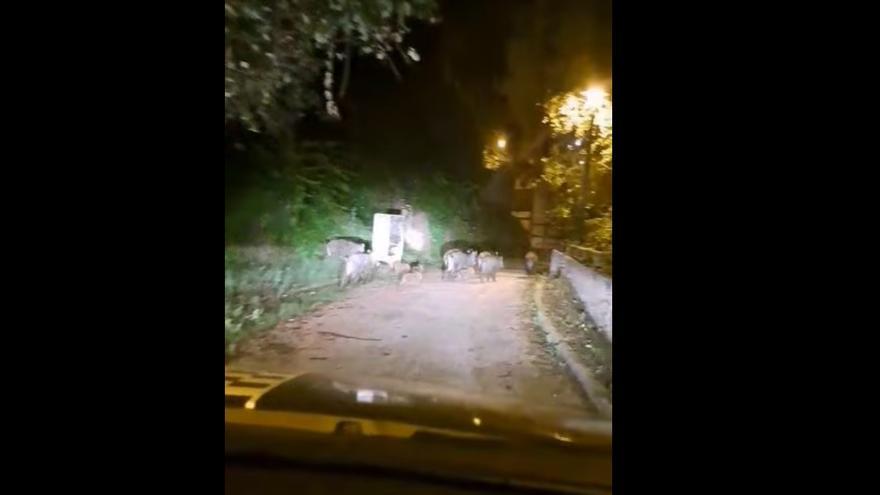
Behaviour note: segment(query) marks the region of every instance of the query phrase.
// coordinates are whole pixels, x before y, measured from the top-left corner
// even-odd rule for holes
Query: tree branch
[[[389,53],[387,57],[387,59],[389,66],[394,74],[397,80],[399,81],[403,80],[400,73],[396,67]]]
[[[396,44],[395,47],[397,51],[401,56],[403,60],[407,63],[411,63],[409,58],[403,51],[400,46],[400,44]]]
[[[342,80],[340,84],[340,88],[338,96],[340,99],[346,95],[347,87],[349,82],[351,66],[351,41],[350,36],[346,40],[345,64],[344,69]]]

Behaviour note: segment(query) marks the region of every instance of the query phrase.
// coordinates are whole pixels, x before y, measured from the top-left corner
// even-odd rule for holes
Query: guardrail
[[[612,258],[611,252],[605,252],[586,247],[571,244],[567,244],[565,248],[565,254],[573,258],[584,265],[595,268],[600,272],[606,275],[611,275]]]
[[[600,273],[596,270],[584,265],[568,254],[553,249],[551,256],[549,273],[551,277],[565,277],[571,284],[578,297],[582,302],[587,313],[598,329],[611,341],[612,337],[612,282],[611,278]]]

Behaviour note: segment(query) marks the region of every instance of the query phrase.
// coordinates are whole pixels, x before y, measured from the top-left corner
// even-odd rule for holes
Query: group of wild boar
[[[378,274],[394,277],[400,285],[422,282],[423,274],[423,267],[418,261],[412,262],[399,261],[392,264],[373,261],[368,244],[364,241],[352,238],[336,238],[326,242],[326,256],[330,258],[338,258],[343,261],[339,278],[339,286],[344,287],[354,284],[369,282]],[[480,251],[470,248],[452,247],[444,250],[442,258],[442,280],[459,280],[469,269],[477,274],[481,283],[487,281],[495,282],[497,272],[505,267],[503,257],[498,251]],[[530,250],[525,256],[524,269],[528,275],[535,273],[538,256]]]
[[[504,267],[503,258],[498,252],[483,251],[478,254],[476,250],[468,250],[464,251],[454,248],[443,254],[443,267],[442,278],[448,280],[452,280],[460,278],[465,270],[471,269],[478,275],[481,282],[488,281],[496,281],[496,273]]]

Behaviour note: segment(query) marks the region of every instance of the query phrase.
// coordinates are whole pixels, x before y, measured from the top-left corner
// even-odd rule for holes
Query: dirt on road
[[[547,347],[542,333],[535,325],[531,291],[533,281],[520,271],[505,270],[499,273],[496,282],[480,283],[475,276],[455,281],[442,281],[439,271],[428,271],[421,282],[403,286],[382,282],[349,289],[344,299],[327,305],[310,314],[280,323],[275,329],[260,334],[242,343],[239,354],[230,365],[242,369],[291,373],[309,371],[364,377],[391,378],[442,386],[463,392],[513,398],[542,405],[590,409],[590,405],[559,359]]]

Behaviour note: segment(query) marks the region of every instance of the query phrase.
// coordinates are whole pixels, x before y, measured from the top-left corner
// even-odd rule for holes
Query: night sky
[[[540,124],[540,109],[537,104],[553,94],[588,82],[601,81],[610,88],[611,46],[611,1],[569,0],[491,0],[475,1],[452,0],[440,2],[442,22],[433,25],[415,24],[405,43],[417,48],[422,61],[409,65],[398,63],[402,78],[399,82],[388,67],[368,58],[354,59],[348,94],[340,103],[344,120],[331,126],[332,133],[347,142],[357,154],[375,166],[402,174],[439,170],[462,179],[486,179],[480,160],[481,148],[494,130],[502,130],[514,138],[533,135]]]

